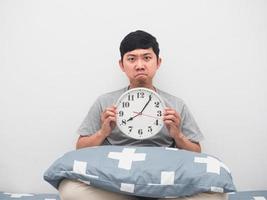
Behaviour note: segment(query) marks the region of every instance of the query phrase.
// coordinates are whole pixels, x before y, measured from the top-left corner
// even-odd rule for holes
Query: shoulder
[[[171,94],[166,92],[159,89],[157,89],[157,93],[161,96],[166,105],[167,106],[171,107],[176,108],[179,110],[183,109],[184,105],[185,107],[185,102],[180,98]]]
[[[113,91],[105,93],[99,96],[97,100],[99,103],[105,107],[106,106],[110,106],[114,104],[116,104],[117,101],[122,94],[126,91],[127,91],[127,87],[123,87],[125,88],[122,88],[118,90]]]
[[[126,90],[127,92],[127,87],[126,87],[113,91],[105,93],[99,96],[99,99],[107,99],[121,96]]]

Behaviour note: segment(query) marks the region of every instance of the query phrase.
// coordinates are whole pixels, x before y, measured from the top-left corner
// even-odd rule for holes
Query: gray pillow
[[[241,191],[235,192],[228,194],[228,200],[267,200],[267,190],[256,190],[254,191]]]
[[[164,198],[188,196],[202,192],[219,192],[223,193],[236,191],[233,183],[231,173],[227,166],[218,159],[212,156],[202,153],[197,153],[174,148],[156,147],[98,146],[100,147],[91,147],[69,152],[64,155],[60,158],[56,160],[44,174],[44,179],[57,189],[61,181],[65,178],[78,180],[96,187],[115,192],[138,196]]]
[[[4,192],[0,191],[0,200],[60,200],[60,199],[59,195],[55,194],[48,194],[40,193],[42,194],[28,193],[14,193]]]

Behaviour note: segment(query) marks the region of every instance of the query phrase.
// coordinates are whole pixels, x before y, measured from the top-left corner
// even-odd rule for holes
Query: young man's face
[[[123,60],[120,60],[119,63],[122,70],[127,76],[130,82],[130,86],[131,88],[138,87],[142,87],[153,88],[152,81],[155,74],[160,65],[161,61],[161,59],[157,57],[152,48],[148,48],[150,49],[136,49],[132,51],[128,52],[123,56]]]

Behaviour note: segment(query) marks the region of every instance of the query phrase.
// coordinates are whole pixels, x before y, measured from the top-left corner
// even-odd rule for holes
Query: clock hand
[[[150,94],[149,99],[148,101],[143,108],[140,113],[142,114],[142,113],[149,103],[151,101],[152,97]]]
[[[131,117],[127,120],[127,122],[132,120],[136,117],[140,115],[142,115],[142,113],[149,103],[151,101],[152,97],[150,94],[148,102],[146,103],[141,112],[137,113],[135,116]]]
[[[135,116],[131,117],[127,120],[127,122],[132,120],[136,117],[142,114],[142,113],[135,112],[137,113]]]
[[[161,118],[154,116],[142,113],[139,114],[147,117],[149,117],[157,119],[161,119]],[[134,111],[133,111],[133,113],[139,113]]]

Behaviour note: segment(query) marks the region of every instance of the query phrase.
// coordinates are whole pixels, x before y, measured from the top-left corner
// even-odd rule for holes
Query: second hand
[[[142,113],[137,112],[133,111],[133,113],[137,114],[140,113],[138,114],[142,115],[153,118],[158,119],[159,119],[161,118],[149,115]]]

